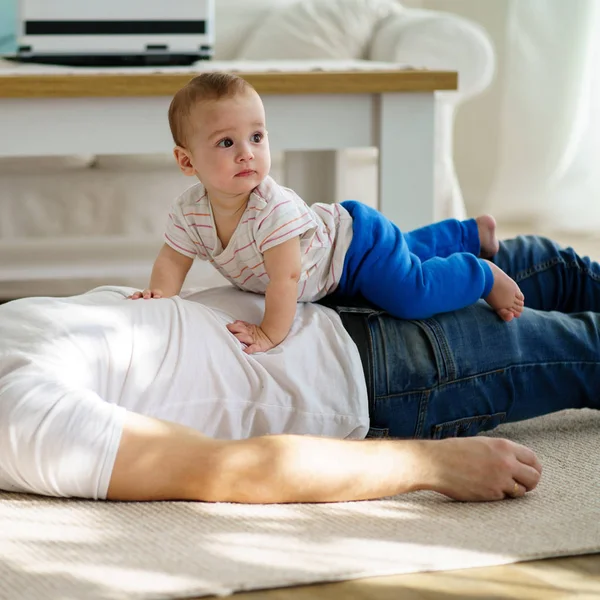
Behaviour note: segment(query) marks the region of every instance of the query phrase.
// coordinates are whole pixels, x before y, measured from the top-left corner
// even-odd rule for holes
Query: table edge
[[[306,94],[372,94],[402,92],[432,92],[440,90],[456,90],[458,85],[458,73],[454,71],[407,70],[340,71],[254,72],[235,72],[254,86],[259,94],[297,95]],[[0,98],[57,98],[171,96],[188,81],[199,73],[146,73],[142,74],[120,73],[40,73],[4,74],[0,73]]]

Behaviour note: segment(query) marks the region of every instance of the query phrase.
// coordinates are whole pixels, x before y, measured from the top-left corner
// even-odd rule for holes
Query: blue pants
[[[488,305],[481,301],[464,309],[420,321],[399,320],[373,308],[336,307],[342,318],[363,325],[367,340],[357,340],[369,354],[367,374],[371,420],[370,437],[437,438],[472,435],[505,422],[517,421],[569,408],[600,408],[600,265],[544,238],[520,237],[503,243],[494,261],[520,285],[525,297],[526,308],[520,318],[507,323],[502,321]]]
[[[467,221],[448,220],[403,234],[398,227],[377,211],[359,202],[347,201],[342,203],[353,219],[353,238],[346,255],[340,283],[335,293],[337,298],[362,296],[370,302],[397,317],[408,319],[424,318],[465,307],[488,295],[493,285],[493,276],[489,265],[479,258],[480,244],[476,222],[472,219]]]

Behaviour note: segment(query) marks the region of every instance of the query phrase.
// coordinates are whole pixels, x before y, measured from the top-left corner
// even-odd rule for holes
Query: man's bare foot
[[[479,256],[486,259],[491,258],[499,251],[499,242],[496,236],[496,220],[490,215],[483,215],[476,218],[475,220],[477,224],[480,242],[480,252]]]
[[[498,315],[505,321],[510,321],[514,318],[520,316],[523,311],[524,305],[524,296],[516,282],[493,263],[486,260],[492,270],[494,278],[494,283],[491,291],[485,299],[490,306],[495,309]]]

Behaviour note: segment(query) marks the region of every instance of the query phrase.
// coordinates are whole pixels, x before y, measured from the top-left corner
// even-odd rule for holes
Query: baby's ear
[[[191,157],[189,153],[184,147],[176,146],[173,151],[175,158],[180,169],[184,175],[189,176],[195,176],[195,169],[191,161]]]

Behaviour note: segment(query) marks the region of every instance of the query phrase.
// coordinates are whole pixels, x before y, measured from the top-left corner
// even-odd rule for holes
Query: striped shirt
[[[310,207],[293,191],[279,185],[268,176],[251,194],[244,212],[227,246],[223,248],[216,231],[211,206],[204,186],[200,182],[187,190],[174,202],[170,212],[164,240],[170,247],[184,255],[208,261],[229,281],[242,290],[264,294],[269,280],[265,269],[263,252],[295,237],[300,237],[301,257],[301,273],[298,286],[298,301],[308,302],[317,300],[334,291],[340,281],[345,255],[352,238],[352,218],[340,204],[314,204]]]

